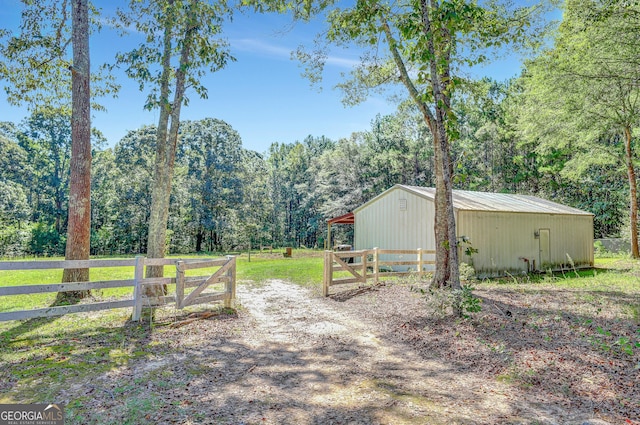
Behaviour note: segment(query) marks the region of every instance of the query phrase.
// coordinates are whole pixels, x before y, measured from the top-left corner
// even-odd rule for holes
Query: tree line
[[[182,122],[170,208],[167,244],[170,253],[240,251],[262,245],[324,247],[327,219],[349,212],[395,184],[434,186],[434,153],[423,141],[431,136],[414,105],[404,101],[395,114],[375,117],[369,129],[339,140],[310,136],[296,143],[272,143],[267,152],[260,153],[243,148],[240,135],[228,123],[214,118]],[[527,140],[523,122],[524,76],[505,82],[479,80],[468,93],[454,100],[461,131],[459,140],[452,145],[455,189],[538,195],[595,213],[595,237],[616,236],[625,231],[626,190],[624,169],[603,165],[597,167],[597,184],[592,184],[593,177],[569,172],[575,157],[570,150],[560,148],[540,152],[540,145]],[[0,255],[6,257],[26,255],[63,255],[65,246],[71,133],[69,117],[56,111],[36,113],[21,123],[1,123],[0,142],[2,149],[0,215]],[[130,132],[112,148],[105,148],[105,140],[94,130],[93,151],[91,253],[97,255],[146,253],[157,127],[146,126]],[[352,227],[339,225],[334,242],[350,242]],[[620,142],[612,135],[612,147]]]

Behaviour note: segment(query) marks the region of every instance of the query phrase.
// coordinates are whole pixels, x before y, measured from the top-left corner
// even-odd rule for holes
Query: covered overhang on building
[[[353,212],[350,212],[343,215],[327,220],[328,229],[327,234],[327,238],[325,242],[325,249],[332,249],[331,238],[331,231],[332,225],[337,224],[345,224],[354,225],[355,221],[355,217]]]

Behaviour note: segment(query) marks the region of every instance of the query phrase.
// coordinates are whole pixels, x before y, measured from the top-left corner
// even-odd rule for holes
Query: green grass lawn
[[[250,281],[257,283],[269,279],[281,279],[307,286],[321,284],[323,261],[321,252],[306,250],[296,250],[292,258],[284,258],[281,253],[267,254],[252,254],[250,262],[246,253],[237,256],[237,264],[236,269],[238,281]],[[60,283],[62,276],[62,269],[47,270],[0,271],[0,286],[15,286],[35,284],[47,284]],[[41,293],[35,294],[0,297],[0,312],[41,308],[49,306],[55,301],[56,293]],[[133,279],[134,267],[109,267],[90,269],[90,281],[99,281]],[[116,288],[96,290],[92,291],[92,296],[98,300],[127,297],[131,297],[133,293],[133,287]],[[211,275],[218,268],[187,270],[187,276]],[[194,259],[220,258],[220,255],[175,255],[168,258]],[[164,275],[168,277],[175,277],[175,266],[165,266]],[[175,285],[169,285],[169,293],[175,292]],[[64,258],[51,258],[51,260],[61,260]]]
[[[294,258],[281,258],[277,259],[257,257],[252,256],[251,262],[248,262],[247,256],[241,257],[237,260],[237,280],[250,280],[255,282],[259,282],[271,279],[281,279],[290,281],[303,286],[318,285],[322,284],[323,268],[323,258],[316,256],[308,256],[296,258],[294,254]]]
[[[302,250],[294,250],[293,258],[284,258],[281,252],[267,253],[252,253],[250,261],[246,252],[237,256],[237,278],[239,282],[250,281],[255,284],[270,279],[281,279],[305,286],[318,286],[322,284],[323,268],[322,251]],[[566,287],[584,288],[588,287],[594,290],[623,290],[637,288],[640,284],[640,265],[626,257],[616,257],[596,258],[594,269],[551,274],[532,275],[516,280],[520,283],[526,282],[559,285]],[[29,271],[0,271],[0,287],[35,284],[60,283],[63,270],[31,270]],[[40,308],[51,305],[55,299],[56,293],[37,294],[0,297],[0,312]],[[90,277],[91,281],[133,279],[133,267],[91,268]],[[133,296],[133,287],[93,290],[93,296],[98,300]],[[168,258],[220,258],[220,255],[197,254],[197,255],[175,255]],[[216,268],[187,271],[190,276],[212,274]],[[175,266],[165,266],[165,277],[175,277]],[[511,284],[513,279],[504,278],[488,281],[497,284]],[[337,273],[335,277],[351,277],[347,272]],[[176,287],[170,284],[169,291],[174,292]],[[63,258],[53,258],[58,261]]]
[[[640,262],[621,256],[617,257],[596,258],[593,269],[570,270],[561,272],[534,274],[516,278],[503,278],[486,281],[491,284],[514,284],[531,283],[539,286],[550,285],[561,288],[585,289],[591,291],[636,291],[640,289]]]

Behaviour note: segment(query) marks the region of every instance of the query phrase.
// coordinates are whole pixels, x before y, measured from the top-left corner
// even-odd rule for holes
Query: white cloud
[[[360,61],[355,59],[339,57],[337,56],[329,56],[326,60],[326,64],[348,69],[352,69],[360,64]]]
[[[258,39],[245,38],[241,39],[233,39],[229,41],[233,49],[237,49],[243,51],[262,53],[268,56],[284,58],[290,58],[291,49],[284,47],[268,43]]]
[[[295,50],[291,48],[269,43],[263,40],[247,38],[229,40],[232,47],[232,49],[237,49],[242,51],[259,53],[268,56],[276,58],[282,58],[289,59],[291,56],[291,52]],[[359,60],[344,57],[334,56],[328,56],[326,59],[326,65],[333,66],[347,69],[351,69],[359,64]]]

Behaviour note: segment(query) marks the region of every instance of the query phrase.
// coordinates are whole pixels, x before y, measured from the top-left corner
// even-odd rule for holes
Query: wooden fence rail
[[[176,309],[190,305],[221,300],[227,308],[235,302],[236,285],[235,274],[236,264],[235,257],[228,257],[224,259],[202,260],[150,259],[139,256],[134,259],[106,260],[32,261],[0,262],[0,271],[10,271],[75,268],[134,267],[133,279],[51,284],[38,284],[0,287],[0,297],[16,295],[21,295],[129,287],[133,287],[133,297],[129,299],[62,306],[54,306],[36,309],[4,312],[0,312],[0,321],[19,320],[64,315],[70,313],[85,312],[121,308],[133,308],[132,320],[139,321],[143,306],[156,306],[176,302]],[[176,277],[144,278],[144,267],[158,265],[176,265]],[[144,287],[152,285],[168,285],[175,284],[180,294],[157,297],[146,297]],[[221,267],[211,276],[185,276],[185,270],[208,268]],[[222,282],[226,283],[224,292],[203,293],[207,286]],[[187,302],[183,300],[185,288],[197,287],[188,295]]]
[[[391,276],[402,276],[417,273],[421,278],[426,267],[435,264],[434,260],[424,259],[425,255],[435,255],[435,250],[426,250],[422,249],[412,250],[387,250],[376,248],[368,250],[346,251],[325,251],[324,256],[323,291],[323,296],[327,297],[331,286],[359,282],[366,283],[368,279],[374,279],[374,283],[378,284],[380,277]],[[413,260],[404,259],[390,260],[382,258],[382,256],[407,256],[413,256]],[[393,271],[393,266],[405,266],[409,270],[412,266],[416,268],[408,271]],[[333,277],[336,272],[348,272],[351,276],[338,278]]]

